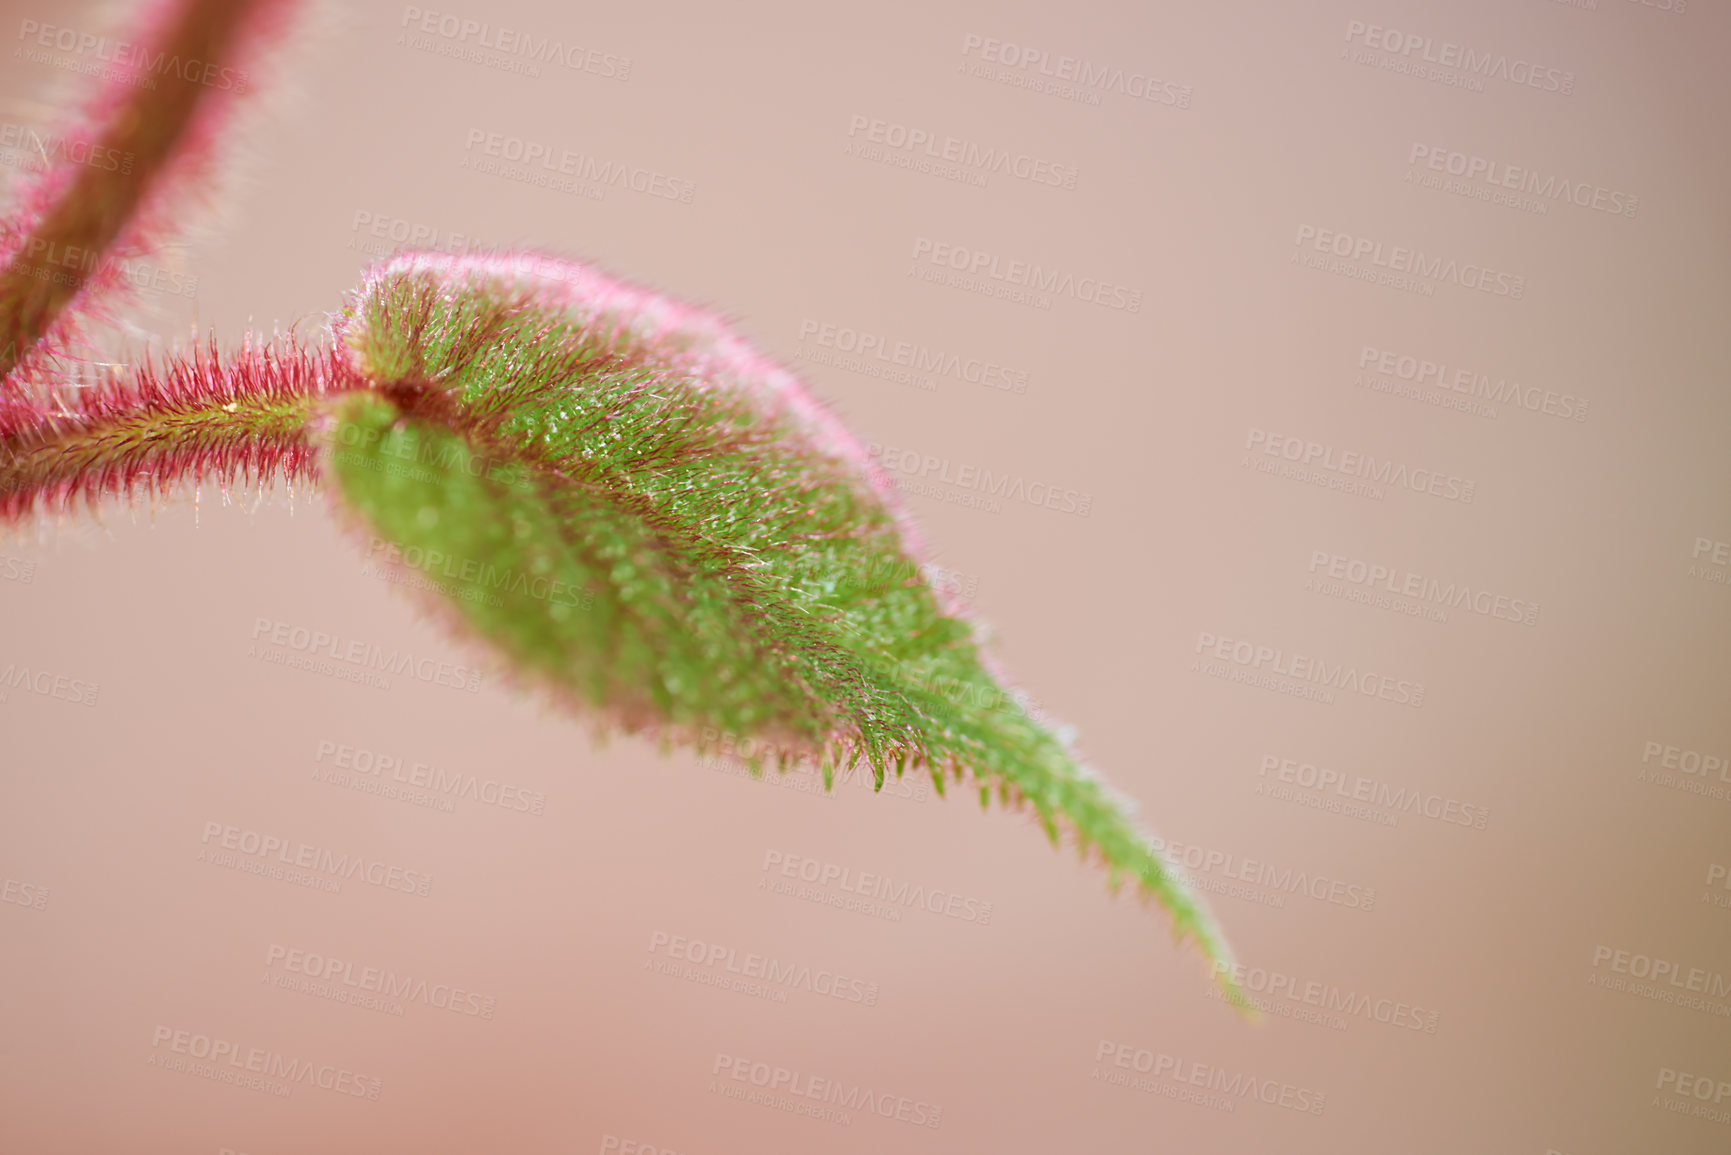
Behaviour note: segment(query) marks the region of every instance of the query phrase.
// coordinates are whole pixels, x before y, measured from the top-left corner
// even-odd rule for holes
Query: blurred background
[[[590,738],[427,619],[315,493],[183,497],[14,535],[0,544],[0,1139],[6,1152],[1107,1152],[1702,1153],[1731,1147],[1731,424],[1724,9],[1686,0],[1156,5],[570,5],[475,1],[461,10],[372,3],[320,8],[277,53],[199,228],[141,272],[126,348],[324,323],[367,264],[401,247],[548,249],[722,312],[756,345],[799,371],[898,477],[944,582],[994,628],[996,653],[1204,888],[1266,1016],[1251,1027],[1215,998],[1195,950],[1172,947],[1166,923],[1020,818],[914,781],[813,791],[809,774],[752,781],[738,762]],[[125,35],[128,5],[1,3],[0,148],[11,180],[92,61],[76,37]],[[413,656],[412,672],[381,674],[337,657],[353,643]]]

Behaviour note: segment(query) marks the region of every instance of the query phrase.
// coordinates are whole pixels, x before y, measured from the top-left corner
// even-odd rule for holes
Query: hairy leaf
[[[786,756],[815,755],[828,768],[865,759],[878,779],[911,770],[975,785],[1035,814],[1055,843],[1061,828],[1170,912],[1176,935],[1196,938],[1235,1002],[1226,948],[1197,897],[1129,819],[1129,807],[1016,701],[982,655],[972,625],[945,605],[922,573],[910,523],[856,441],[807,396],[792,376],[757,354],[710,315],[610,280],[585,267],[530,255],[483,259],[406,255],[371,273],[339,324],[357,375],[374,390],[342,400],[326,440],[330,475],[394,562],[421,571],[442,594],[447,614],[502,651],[517,671],[615,724],[705,746],[726,734],[766,739]]]

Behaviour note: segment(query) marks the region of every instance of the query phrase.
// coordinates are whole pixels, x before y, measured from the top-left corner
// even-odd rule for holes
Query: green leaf
[[[910,524],[855,442],[782,372],[705,315],[542,257],[489,261],[404,257],[368,278],[341,324],[358,373],[377,390],[340,400],[327,435],[329,475],[393,562],[419,571],[454,621],[498,649],[516,672],[603,721],[706,747],[726,736],[747,736],[825,764],[866,759],[877,784],[910,768],[978,783],[1034,813],[1055,844],[1063,822],[1082,851],[1133,878],[1172,915],[1175,936],[1196,938],[1235,1005],[1247,1007],[1228,978],[1230,955],[1201,903],[1129,819],[1130,805],[1103,784],[993,677],[969,622],[949,613],[919,567]]]

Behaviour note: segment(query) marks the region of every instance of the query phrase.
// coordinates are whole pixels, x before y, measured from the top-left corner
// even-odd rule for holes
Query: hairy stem
[[[317,463],[309,431],[327,398],[361,386],[343,359],[326,350],[248,348],[225,363],[212,348],[173,360],[160,371],[146,364],[78,399],[77,408],[50,415],[0,417],[0,520],[20,520],[38,508],[60,509],[82,496],[90,504],[107,495],[129,494],[139,488],[161,493],[185,478],[261,479],[279,471],[291,480],[312,478]]]
[[[223,89],[211,80],[222,72],[211,70],[232,58],[254,11],[272,6],[275,0],[185,0],[143,58],[182,61],[180,68],[157,68],[147,84],[130,85],[109,116],[99,142],[109,156],[131,158],[128,165],[77,165],[55,201],[18,243],[0,277],[0,379],[9,375],[48,333],[58,317],[92,280],[115,277],[104,259],[189,140],[198,111],[220,97]]]

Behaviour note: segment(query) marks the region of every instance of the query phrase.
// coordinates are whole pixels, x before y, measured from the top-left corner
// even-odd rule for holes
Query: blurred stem
[[[182,67],[150,70],[150,83],[135,85],[111,112],[99,143],[121,155],[132,154],[133,164],[111,171],[92,165],[78,166],[64,191],[0,273],[0,378],[4,378],[26,357],[93,274],[172,160],[199,110],[220,91],[211,81],[220,74],[219,66],[232,55],[241,28],[261,0],[187,0],[163,22],[165,30],[142,55],[148,60],[177,60]]]

